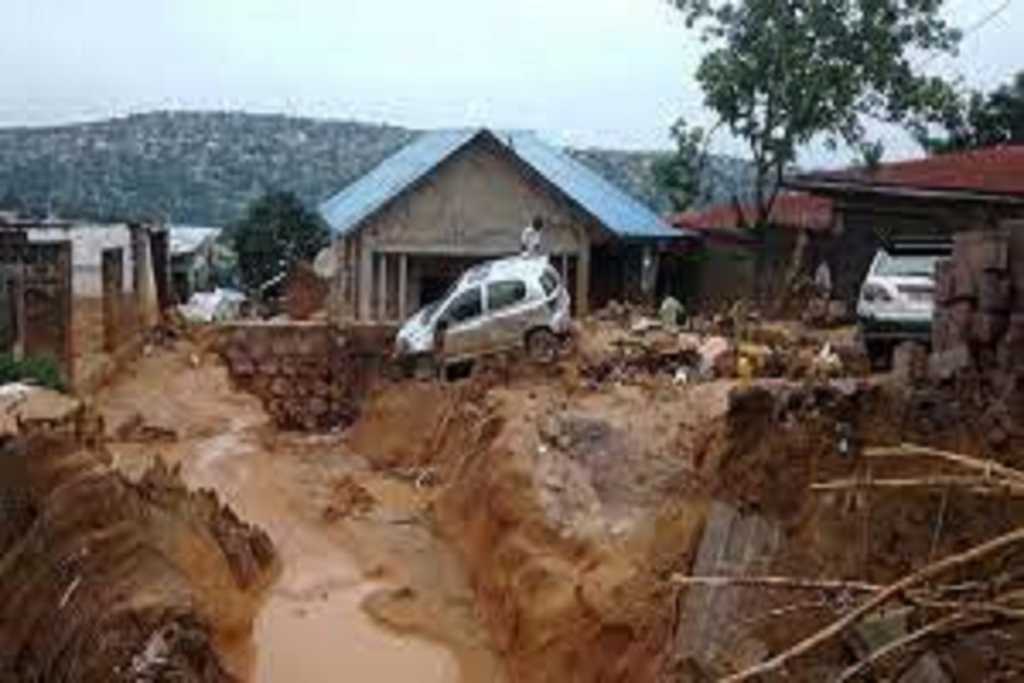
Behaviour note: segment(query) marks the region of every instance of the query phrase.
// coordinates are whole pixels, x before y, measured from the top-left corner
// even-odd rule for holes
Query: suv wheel
[[[560,344],[558,337],[551,330],[542,328],[532,331],[528,336],[526,340],[526,347],[529,358],[534,361],[543,364],[549,364],[557,360]]]

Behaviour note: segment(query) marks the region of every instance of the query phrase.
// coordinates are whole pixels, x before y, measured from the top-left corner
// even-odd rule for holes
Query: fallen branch
[[[812,484],[809,489],[815,492],[831,492],[855,489],[915,489],[960,487],[969,489],[981,495],[1002,495],[1016,497],[1024,497],[1024,483],[1018,483],[981,477],[949,476],[933,476],[928,477],[897,479],[846,479]]]
[[[806,654],[837,636],[895,597],[920,584],[935,578],[963,565],[971,563],[1013,545],[1024,542],[1024,526],[966,551],[928,565],[880,591],[864,603],[825,628],[814,633],[783,652],[759,664],[722,679],[723,683],[737,683],[779,670],[791,659]]]
[[[867,657],[844,670],[834,683],[844,683],[889,656],[920,641],[948,628],[956,625],[966,617],[964,613],[958,612],[943,618],[939,619],[888,644],[876,650]]]
[[[904,443],[898,447],[868,448],[863,453],[864,457],[882,458],[924,456],[943,460],[982,473],[986,478],[994,475],[1009,479],[1013,479],[1016,483],[1024,485],[1024,471],[1010,467],[991,461],[942,450],[908,443]]]
[[[876,593],[886,588],[882,585],[852,581],[803,579],[790,577],[738,576],[734,577],[722,576],[703,576],[697,577],[680,575],[672,575],[671,582],[680,586],[698,586],[715,588],[730,587],[763,587],[790,590],[812,591],[816,590],[833,591],[848,591],[862,593]]]

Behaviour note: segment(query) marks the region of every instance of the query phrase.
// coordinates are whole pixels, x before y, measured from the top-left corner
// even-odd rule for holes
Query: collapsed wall
[[[1024,222],[1006,222],[998,227],[980,228],[955,234],[952,258],[939,263],[936,274],[936,309],[932,337],[933,355],[930,362],[930,378],[938,382],[955,382],[959,396],[971,395],[979,405],[984,405],[988,440],[992,445],[1005,446],[1011,439],[1024,437]]]
[[[355,418],[362,398],[381,371],[383,359],[390,347],[389,330],[372,326],[339,330],[330,324],[318,322],[270,322],[266,323],[240,323],[222,327],[220,347],[232,378],[240,389],[258,396],[276,425],[282,429],[325,430],[350,424]]]
[[[213,643],[249,635],[260,593],[276,565],[276,552],[267,534],[240,521],[211,491],[188,491],[177,474],[159,463],[134,483],[104,464],[102,452],[85,448],[80,442],[82,413],[78,411],[30,436],[8,437],[0,453],[4,475],[0,497],[0,680],[74,682],[175,680],[199,683],[220,683],[234,680],[219,660]]]

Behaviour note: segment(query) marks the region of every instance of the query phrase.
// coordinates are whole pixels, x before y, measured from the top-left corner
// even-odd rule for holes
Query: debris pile
[[[724,379],[784,378],[793,380],[834,378],[844,376],[865,376],[871,372],[870,363],[863,350],[851,340],[845,343],[832,343],[798,331],[784,324],[765,322],[737,304],[729,313],[703,318],[696,316],[681,325],[645,316],[634,310],[621,306],[611,306],[583,323],[577,341],[580,370],[593,387],[608,382],[635,384],[648,382],[652,376],[668,376],[678,385]],[[670,309],[673,319],[679,313]]]
[[[323,310],[328,291],[327,282],[317,274],[312,265],[304,262],[298,262],[290,274],[285,287],[284,300],[284,309],[290,319],[302,321],[310,319],[319,311]]]

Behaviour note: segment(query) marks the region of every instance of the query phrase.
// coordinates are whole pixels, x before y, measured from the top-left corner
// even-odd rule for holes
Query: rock
[[[914,342],[905,342],[897,346],[893,351],[891,375],[896,381],[907,384],[914,384],[928,376],[928,352],[924,345]]]
[[[934,653],[929,652],[923,655],[899,678],[897,683],[953,683],[953,679],[946,673]]]
[[[723,337],[709,337],[703,342],[698,350],[700,357],[699,368],[701,376],[710,377],[731,377],[735,375],[737,359],[735,346],[727,339]]]
[[[966,370],[972,366],[972,357],[969,349],[964,343],[948,350],[937,353],[933,353],[929,359],[928,373],[930,378],[935,381],[947,381],[953,379],[957,374]]]

